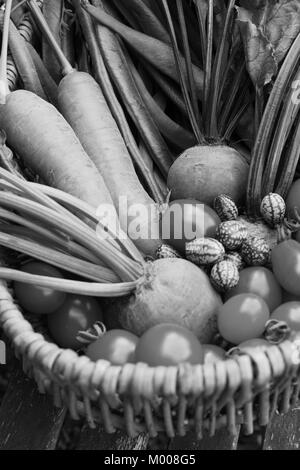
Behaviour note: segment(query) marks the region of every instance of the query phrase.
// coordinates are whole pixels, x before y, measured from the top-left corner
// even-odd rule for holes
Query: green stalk
[[[11,212],[4,209],[0,208],[0,218],[11,222],[17,224],[30,230],[32,234],[36,234],[46,241],[55,245],[66,253],[98,265],[103,266],[102,261],[88,250],[80,245],[52,230],[51,231],[44,227],[39,226],[34,222],[18,215],[14,212]]]
[[[218,113],[218,107],[220,96],[220,91],[223,75],[226,65],[226,61],[228,49],[228,44],[230,31],[230,27],[232,22],[232,18],[234,11],[235,4],[235,0],[230,0],[228,7],[224,26],[222,34],[219,42],[214,64],[212,75],[211,85],[210,90],[210,103],[209,136],[218,140],[219,136],[217,123]]]
[[[231,112],[237,98],[238,93],[240,90],[241,81],[244,74],[246,70],[246,65],[244,61],[237,71],[232,81],[230,88],[226,94],[226,100],[223,107],[221,111],[221,117],[219,121],[218,127],[221,135],[223,135],[225,131],[229,118]]]
[[[254,126],[254,131],[255,135],[257,135],[262,118],[264,110],[264,93],[263,88],[260,88],[256,87],[255,92],[255,105]]]
[[[80,273],[81,276],[97,282],[102,282],[109,283],[120,282],[120,278],[110,269],[93,264],[63,253],[46,245],[39,243],[36,239],[32,238],[32,233],[30,230],[8,224],[4,225],[0,225],[0,245],[5,247],[22,253],[77,275]]]
[[[247,101],[243,103],[244,97],[245,97],[245,93],[241,95],[241,96],[237,103],[233,112],[233,116],[230,118],[229,123],[223,136],[224,140],[230,140],[232,134],[241,118],[247,109],[249,104]]]
[[[119,251],[123,249],[134,256],[133,260],[142,262],[143,258],[133,243],[121,229],[119,231],[119,237],[109,228],[102,225],[97,218],[95,210],[77,198],[66,193],[50,187],[28,182],[17,177],[6,170],[0,168],[0,177],[1,177],[20,190],[31,199],[51,209],[60,213],[69,219],[72,219],[73,222],[84,230],[91,228],[85,221],[85,219],[95,220],[94,221],[99,230],[101,228],[111,237],[106,240]],[[47,195],[51,193],[60,194],[61,199],[69,202],[67,203],[72,209],[73,213]],[[83,220],[77,217],[74,213],[82,212]]]
[[[44,194],[66,207],[73,212],[80,213],[82,217],[88,219],[95,224],[95,228],[100,224],[104,230],[105,227],[99,222],[95,209],[79,199],[59,189],[33,182],[28,182],[27,184],[35,189],[37,188]],[[139,251],[127,235],[120,228],[119,231],[120,238],[117,240],[124,250],[133,260],[139,263],[143,263],[144,259]],[[117,239],[117,235],[108,228],[107,229],[107,234],[111,235],[114,239]]]
[[[41,287],[44,287],[72,294],[76,294],[97,297],[119,297],[131,294],[136,289],[137,281],[112,284],[107,284],[86,282],[76,281],[36,275],[34,275],[16,270],[7,268],[0,268],[0,279],[25,283]]]
[[[189,87],[190,94],[191,100],[191,106],[192,106],[196,121],[197,121],[199,127],[200,119],[199,110],[196,90],[194,77],[193,72],[191,55],[187,30],[185,18],[183,9],[183,5],[182,0],[176,0],[179,22],[183,45],[183,49],[185,61],[187,72],[187,79]]]
[[[204,87],[203,112],[205,127],[205,131],[208,135],[209,131],[208,125],[209,119],[209,99],[211,87],[212,64],[213,44],[213,24],[214,4],[213,0],[209,0],[208,5],[207,28],[207,37],[206,44],[205,59],[204,64],[205,64]]]
[[[206,18],[203,17],[203,12],[201,8],[200,1],[202,0],[194,0],[194,1],[196,8],[197,17],[199,26],[200,40],[202,55],[202,60],[204,65],[207,61],[207,39],[205,22]]]
[[[141,275],[142,267],[141,265],[131,260],[111,246],[106,240],[99,240],[96,233],[87,227],[83,229],[61,215],[49,209],[34,202],[12,194],[0,193],[0,204],[13,210],[21,211],[30,216],[54,227],[59,231],[63,231],[72,238],[87,248],[93,253],[101,258],[106,265],[110,267],[119,275],[121,279],[128,280],[135,280]]]
[[[9,33],[10,17],[12,6],[12,0],[7,0],[5,6],[4,23],[3,27],[2,40],[1,50],[0,71],[0,104],[6,104],[6,98],[9,92],[7,81],[7,63],[8,41]]]
[[[278,118],[278,114],[291,78],[297,66],[300,55],[300,33],[292,45],[284,61],[278,74],[265,108],[264,112],[256,138],[253,150],[248,181],[247,194],[247,207],[249,215],[259,215],[259,211],[262,194],[262,183],[263,171],[265,166],[270,143],[274,130],[274,126]]]
[[[62,67],[62,75],[65,76],[74,71],[73,67],[65,56],[60,47],[57,43],[43,15],[36,1],[37,0],[28,0],[27,3],[29,9],[33,15],[34,18],[36,18],[43,29],[43,34],[46,40],[52,48],[53,52],[56,56],[59,63]]]
[[[285,156],[284,163],[283,167],[281,171],[281,175],[277,186],[275,192],[281,195],[285,198],[295,177],[296,170],[300,157],[300,113],[298,113],[298,117],[295,130],[290,147]]]
[[[264,172],[265,176],[262,187],[262,196],[273,191],[281,157],[289,135],[299,112],[299,105],[293,102],[293,95],[294,91],[291,86],[286,97],[278,120],[273,139],[271,148],[269,153],[270,157],[267,162]],[[296,82],[300,80],[300,66],[292,80]]]
[[[184,75],[180,58],[180,53],[177,42],[175,31],[167,1],[168,0],[162,0],[162,4],[166,17],[170,33],[173,49],[177,71],[180,79],[180,83],[186,106],[191,125],[196,138],[199,144],[202,144],[204,141],[204,137],[198,126],[197,120],[193,111],[193,107],[190,98]]]

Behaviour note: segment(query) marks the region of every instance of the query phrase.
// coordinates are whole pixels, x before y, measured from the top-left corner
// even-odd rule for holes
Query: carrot
[[[63,0],[44,0],[42,9],[46,20],[49,27],[57,42],[61,45],[61,41],[60,32],[62,15],[63,7]],[[58,83],[62,76],[61,74],[60,65],[55,55],[52,50],[47,41],[43,37],[42,42],[42,55],[43,61],[47,69],[55,81]]]
[[[162,197],[160,189],[156,183],[151,173],[145,165],[138,148],[134,137],[128,124],[123,110],[116,96],[101,55],[99,52],[99,48],[91,17],[80,7],[80,1],[75,0],[74,4],[83,33],[89,49],[89,53],[91,57],[94,75],[96,80],[101,88],[111,112],[119,128],[126,146],[129,152],[135,166],[141,175],[143,175],[143,179],[153,197],[156,202],[162,202]]]
[[[83,72],[74,71],[51,34],[40,11],[33,0],[29,0],[29,5],[43,32],[51,44],[60,62],[65,75],[59,85],[59,93],[58,98],[60,110],[77,134],[83,146],[103,177],[109,189],[112,199],[119,214],[121,227],[133,238],[135,243],[144,253],[153,255],[159,245],[158,228],[158,214],[155,210],[154,203],[139,182],[130,157],[118,128],[111,114],[102,92],[97,83],[91,76]],[[124,211],[124,207],[119,207],[122,198],[126,199],[128,210]],[[134,223],[138,223],[142,233],[138,234]],[[134,210],[139,210],[140,214],[133,214]]]
[[[57,108],[57,99],[58,87],[46,68],[41,58],[34,47],[29,43],[27,43],[26,46],[28,50],[36,70],[41,84],[46,95],[49,101]]]
[[[169,77],[179,82],[179,79],[173,51],[172,47],[158,40],[140,32],[136,31],[131,28],[126,26],[109,15],[105,13],[102,9],[92,6],[87,0],[83,0],[82,3],[83,7],[96,21],[105,26],[106,26],[122,37],[131,47],[137,53]],[[197,93],[201,96],[203,88],[203,73],[197,66],[193,65],[193,71]],[[186,69],[184,66],[184,60],[182,56],[179,56],[183,66],[185,79],[187,79],[187,74]]]
[[[46,96],[41,84],[32,59],[26,46],[26,43],[15,26],[11,20],[10,24],[9,37],[9,48],[25,89],[34,93],[46,100]]]
[[[46,96],[44,92],[30,55],[26,47],[25,41],[20,34],[18,30],[12,21],[10,21],[9,30],[9,46],[12,57],[22,81],[25,88],[26,89],[35,93],[41,97],[41,98],[46,99]],[[0,21],[1,29],[3,26],[3,12],[0,12]]]
[[[54,107],[30,92],[23,90],[18,90],[8,95],[6,104],[0,107],[0,125],[5,131],[9,142],[30,168],[38,174],[49,184],[66,191],[82,199],[97,208],[99,204],[111,204],[111,199],[101,176],[85,152],[69,124]]]
[[[142,100],[131,73],[128,63],[129,58],[127,53],[121,46],[115,34],[105,27],[101,26],[97,26],[96,31],[102,55],[108,70],[121,96],[126,108],[137,128],[158,167],[160,168],[162,174],[166,176],[172,162],[172,158],[168,148],[157,127]],[[108,8],[107,3],[100,0],[95,0],[92,2],[100,7],[98,8]]]
[[[20,155],[27,166],[42,177],[45,182],[70,193],[84,200],[96,208],[103,203],[112,204],[112,200],[101,176],[88,156],[68,123],[54,107],[29,91],[19,90],[9,93],[6,81],[6,58],[5,49],[7,48],[8,28],[9,23],[7,21],[3,35],[1,59],[0,85],[2,93],[2,105],[0,105],[0,127],[5,131],[9,145]],[[5,13],[7,17],[8,5]]]
[[[25,40],[27,43],[32,41],[34,36],[32,22],[29,14],[27,12],[18,25],[18,30],[20,34]],[[18,82],[19,78],[19,75],[12,57],[9,52],[7,60],[7,78],[8,84],[10,91],[14,91],[17,87]],[[15,21],[14,22],[16,25]]]

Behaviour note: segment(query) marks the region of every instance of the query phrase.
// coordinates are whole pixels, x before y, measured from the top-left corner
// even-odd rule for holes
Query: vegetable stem
[[[0,104],[6,104],[6,98],[9,92],[7,81],[7,65],[8,43],[9,31],[10,17],[12,6],[12,0],[7,0],[5,4],[4,23],[3,27],[2,42],[1,50],[0,71]]]
[[[64,253],[54,248],[52,248],[44,244],[40,238],[35,238],[30,230],[8,224],[0,225],[0,245],[5,247],[25,254],[62,269],[98,282],[120,282],[120,278],[110,269],[104,266],[100,266],[80,259]]]
[[[235,4],[235,0],[230,0],[227,10],[225,22],[223,30],[219,40],[217,51],[213,68],[210,90],[210,103],[209,136],[212,138],[219,138],[218,128],[217,124],[218,108],[219,101],[220,97],[220,92],[221,82],[223,75],[224,70],[222,68],[226,62],[230,29],[231,22]]]
[[[28,0],[27,2],[28,6],[44,36],[47,41],[51,47],[57,58],[61,66],[62,70],[62,75],[64,76],[69,74],[73,72],[74,70],[72,66],[63,53],[59,45],[56,41],[38,5],[35,0]]]
[[[186,83],[185,77],[180,58],[180,54],[179,49],[177,42],[176,35],[169,8],[167,0],[162,0],[162,3],[166,17],[170,33],[173,49],[177,71],[179,76],[180,82],[181,87],[189,117],[192,128],[195,135],[199,144],[202,144],[204,141],[204,137],[199,127],[193,108],[188,91]]]
[[[280,69],[265,108],[264,112],[256,138],[252,154],[247,189],[247,207],[249,215],[259,215],[259,211],[262,194],[262,186],[263,171],[265,166],[270,143],[274,130],[274,126],[278,118],[278,114],[291,77],[299,61],[300,53],[300,34],[298,34],[287,55]]]
[[[204,62],[205,66],[204,85],[204,89],[203,110],[205,126],[205,132],[209,133],[208,125],[209,107],[209,98],[211,86],[212,64],[213,42],[213,21],[214,5],[213,0],[209,0],[208,5],[207,28],[207,35],[205,57]]]
[[[187,78],[191,99],[191,103],[195,117],[195,118],[199,125],[200,121],[200,117],[199,112],[197,96],[196,92],[194,76],[193,72],[191,54],[190,50],[186,24],[183,8],[182,0],[176,0],[180,28],[183,44],[184,55],[187,72]]]
[[[14,210],[21,211],[30,216],[54,227],[58,230],[63,231],[74,240],[85,246],[92,252],[103,260],[105,264],[109,266],[124,280],[132,280],[139,277],[142,269],[141,265],[131,260],[126,256],[121,253],[109,244],[107,240],[99,239],[97,233],[88,228],[84,229],[74,224],[72,220],[68,220],[62,215],[37,203],[12,194],[1,193],[0,196],[0,203],[4,206],[8,207]]]
[[[137,285],[137,281],[109,284],[95,283],[69,280],[67,279],[58,279],[51,277],[35,275],[8,268],[0,268],[0,279],[21,282],[41,287],[44,287],[72,294],[87,295],[97,297],[119,297],[131,294],[135,289]]]

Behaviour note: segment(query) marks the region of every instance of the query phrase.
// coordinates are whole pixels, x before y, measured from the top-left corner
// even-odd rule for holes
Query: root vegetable
[[[140,280],[135,291],[131,297],[120,305],[119,321],[122,326],[135,334],[140,335],[153,326],[162,323],[171,323],[183,326],[194,332],[201,342],[209,343],[216,332],[216,316],[218,308],[222,305],[221,298],[212,287],[206,274],[190,262],[182,259],[162,259],[146,265],[144,275]]]
[[[245,159],[233,148],[223,145],[199,145],[191,148],[185,151],[174,163],[169,171],[168,180],[168,186],[171,191],[171,195],[172,199],[193,198],[212,206],[215,198],[221,194],[225,194],[231,197],[236,203],[240,203],[244,198],[246,194],[246,189],[249,167]]]

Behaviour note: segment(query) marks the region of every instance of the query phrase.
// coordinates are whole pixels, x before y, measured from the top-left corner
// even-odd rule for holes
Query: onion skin
[[[222,303],[221,298],[213,288],[206,274],[200,269],[191,263],[183,259],[172,259],[159,259],[145,266],[145,273],[138,286],[135,293],[122,305],[119,314],[119,320],[122,327],[139,336],[156,324],[165,323],[177,324],[187,328],[193,332],[202,343],[210,343],[217,331],[217,312]]]
[[[215,198],[221,194],[225,194],[231,197],[237,203],[244,201],[246,190],[249,170],[249,166],[245,159],[237,150],[225,145],[200,145],[188,149],[180,155],[170,168],[167,184],[171,192],[171,199],[193,198],[212,206]]]

